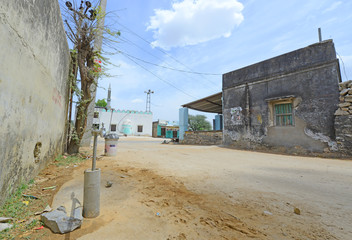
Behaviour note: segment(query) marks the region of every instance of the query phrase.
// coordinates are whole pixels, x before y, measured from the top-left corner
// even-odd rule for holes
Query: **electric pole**
[[[93,88],[89,90],[91,90],[91,95],[93,99],[88,108],[86,130],[81,141],[81,146],[85,146],[86,147],[90,146],[91,139],[92,137],[92,133],[91,133],[93,121],[95,104],[96,91],[96,87]],[[94,45],[94,50],[97,51],[101,51],[102,47],[103,37],[103,31],[105,19],[107,0],[100,0],[100,7],[101,11],[104,16],[99,19],[97,26],[97,33]],[[96,79],[97,83],[98,85],[98,79]]]
[[[152,112],[150,111],[151,109],[151,94],[155,93],[153,92],[155,91],[152,91],[149,89],[150,90],[143,92],[147,94],[146,108],[146,112]]]

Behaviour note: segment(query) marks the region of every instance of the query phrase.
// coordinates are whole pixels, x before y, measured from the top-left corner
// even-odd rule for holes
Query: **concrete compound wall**
[[[6,197],[21,181],[27,181],[34,177],[46,164],[62,151],[65,132],[67,84],[69,61],[69,51],[59,7],[58,1],[38,0],[13,0],[9,1],[2,1],[0,5],[0,50],[1,54],[0,63],[0,184],[0,205]]]
[[[247,148],[276,147],[283,147],[289,149],[297,149],[310,152],[337,151],[335,139],[334,120],[334,114],[339,103],[339,95],[338,84],[340,80],[339,66],[333,42],[328,40],[243,68],[223,75],[223,104],[224,126],[224,144]],[[278,126],[274,125],[272,105],[279,101],[291,101],[293,108],[293,126]]]

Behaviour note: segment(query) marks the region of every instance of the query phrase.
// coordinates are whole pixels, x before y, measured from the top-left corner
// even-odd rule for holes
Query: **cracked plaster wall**
[[[67,82],[69,62],[69,51],[61,16],[58,1],[36,0],[12,0],[3,2],[0,6],[0,50],[1,54],[0,63],[0,182],[0,205],[6,197],[22,181],[27,181],[34,177],[46,164],[62,151],[64,138],[66,114]]]

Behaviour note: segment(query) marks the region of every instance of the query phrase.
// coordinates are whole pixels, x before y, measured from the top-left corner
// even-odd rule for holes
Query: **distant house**
[[[107,132],[115,133],[128,136],[128,135],[139,136],[152,136],[152,122],[153,116],[152,112],[148,112],[131,110],[125,110],[115,109],[111,108],[111,87],[110,85],[108,91],[107,106],[105,107],[95,107],[94,115],[93,120],[93,128],[100,129],[103,124],[106,131]]]
[[[103,123],[107,133],[109,130],[110,132],[120,134],[126,135],[141,136],[152,136],[152,122],[153,116],[152,112],[137,111],[131,110],[120,110],[108,109],[100,107],[96,107],[95,109],[93,121],[93,126],[99,130],[102,126]]]
[[[171,138],[179,138],[179,126],[178,122],[174,122],[162,120],[158,120],[158,121],[153,122],[153,132],[152,136],[154,137]]]

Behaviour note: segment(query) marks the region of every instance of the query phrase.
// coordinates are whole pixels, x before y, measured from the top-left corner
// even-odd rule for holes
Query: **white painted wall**
[[[110,118],[111,120],[111,124],[116,124],[117,131],[115,133],[119,134],[123,134],[123,128],[122,126],[126,120],[130,120],[132,128],[132,135],[139,136],[137,135],[144,136],[152,136],[152,124],[153,116],[151,112],[134,111],[126,110],[118,110],[111,112],[111,110],[106,111],[104,108],[95,108],[95,112],[99,112],[99,117],[93,119],[93,124],[99,124],[99,128],[101,128],[103,122],[107,132],[109,130]],[[143,132],[138,132],[138,125],[143,126]]]

